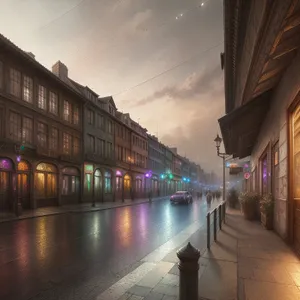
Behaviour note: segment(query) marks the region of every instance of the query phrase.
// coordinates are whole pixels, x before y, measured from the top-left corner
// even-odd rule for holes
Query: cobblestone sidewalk
[[[201,250],[201,257],[199,263],[199,299],[214,300],[255,300],[259,299],[286,300],[293,300],[300,299],[300,261],[293,251],[274,232],[265,230],[260,223],[246,221],[238,211],[228,211],[226,217],[226,223],[218,234],[217,241],[213,243],[210,250],[206,250],[206,228],[202,227],[189,237],[191,244]],[[153,264],[149,263],[147,272],[138,272],[139,280],[137,284],[132,285],[126,279],[123,285],[122,296],[109,299],[122,300],[177,300],[179,293],[179,271],[177,265],[178,259],[175,252],[187,243],[185,241],[181,246],[169,252],[160,262]],[[129,284],[130,288],[126,289],[126,284]],[[106,299],[100,297],[96,300]]]

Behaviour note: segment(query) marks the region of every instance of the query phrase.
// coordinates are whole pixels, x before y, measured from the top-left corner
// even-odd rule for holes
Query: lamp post
[[[223,159],[223,201],[225,201],[226,193],[225,176],[225,159],[230,155],[228,155],[225,153],[221,153],[220,150],[220,146],[222,142],[222,138],[217,134],[217,136],[214,140],[216,144],[217,151],[217,155]]]

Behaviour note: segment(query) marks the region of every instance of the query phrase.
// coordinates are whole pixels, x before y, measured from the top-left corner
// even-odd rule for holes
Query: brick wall
[[[259,160],[261,155],[268,145],[272,145],[277,141],[279,141],[279,167],[278,178],[274,178],[277,182],[279,189],[278,196],[275,200],[276,202],[274,216],[275,229],[283,238],[287,238],[287,157],[287,132],[288,128],[287,111],[288,108],[295,98],[300,89],[300,78],[299,74],[300,64],[300,52],[286,71],[274,92],[271,107],[265,120],[260,133],[258,137],[256,145],[253,150],[251,157],[251,166],[253,171],[256,166],[259,171]],[[260,173],[258,170],[257,175],[260,179]],[[271,160],[268,165],[271,166]],[[259,183],[257,187],[259,189]]]

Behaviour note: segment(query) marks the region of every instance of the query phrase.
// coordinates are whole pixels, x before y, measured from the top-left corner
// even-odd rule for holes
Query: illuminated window
[[[12,68],[10,70],[10,81],[9,90],[10,94],[11,94],[19,98],[20,98],[21,94],[21,73],[18,71]]]
[[[116,178],[116,189],[117,191],[121,191],[122,187],[122,177],[118,176]]]
[[[58,95],[55,93],[51,91],[50,90],[49,97],[49,112],[55,115],[58,115]]]
[[[12,165],[13,167],[11,160],[9,159],[0,159],[0,169],[8,170],[12,169]]]
[[[262,194],[266,194],[268,191],[268,170],[267,159],[267,155],[265,155],[262,160],[261,163],[262,179]]]
[[[71,135],[66,133],[63,133],[63,153],[67,155],[69,155],[71,152]]]
[[[17,166],[17,169],[20,171],[27,171],[29,170],[29,166],[28,163],[24,161],[20,161]]]
[[[39,85],[38,88],[38,108],[43,109],[41,110],[46,110],[47,108],[47,92],[45,87],[41,85]]]
[[[29,103],[32,103],[33,97],[33,79],[25,75],[24,74],[23,85],[23,100]]]
[[[95,172],[94,177],[94,182],[95,196],[96,198],[100,198],[102,195],[102,175],[100,170],[98,168]]]
[[[56,171],[57,171],[55,166],[47,163],[41,163],[37,166],[36,170],[37,170],[35,174],[35,191],[37,198],[55,198],[57,195],[57,176]]]
[[[80,181],[79,176],[72,175],[68,174],[63,174],[63,180],[62,191],[62,195],[73,195],[79,192],[79,187]],[[72,173],[74,173],[78,175],[78,171],[74,168],[65,168],[62,172],[66,171]],[[73,169],[72,171],[71,169]]]
[[[86,186],[85,184],[87,192],[89,193],[91,192],[92,182],[91,184],[92,178],[92,174],[85,174],[85,180]]]
[[[124,189],[129,190],[131,187],[131,178],[127,173],[124,177]]]
[[[112,191],[112,180],[111,176],[112,177],[110,172],[106,171],[104,176],[105,184],[105,193],[111,193]]]

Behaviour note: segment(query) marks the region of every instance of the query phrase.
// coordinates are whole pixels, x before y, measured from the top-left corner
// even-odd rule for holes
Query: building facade
[[[58,205],[76,202],[80,200],[81,182],[82,152],[82,114],[84,102],[80,94],[71,88],[58,77],[38,63],[32,54],[24,52],[2,36],[0,36],[0,146],[1,150],[0,165],[0,210],[19,211],[23,208],[34,208],[52,205]]]
[[[300,166],[299,162],[300,144],[299,126],[300,96],[300,81],[299,72],[300,62],[299,43],[298,39],[300,32],[300,2],[288,0],[284,1],[275,0],[271,3],[266,1],[248,1],[242,5],[238,5],[237,1],[225,3],[224,11],[225,23],[225,52],[222,56],[222,61],[225,68],[225,85],[226,111],[227,115],[219,120],[225,146],[226,152],[238,158],[242,158],[251,155],[251,175],[246,185],[249,190],[262,194],[272,193],[275,200],[274,219],[275,230],[285,239],[294,245],[295,249],[300,252],[300,224],[299,220],[300,194]]]

